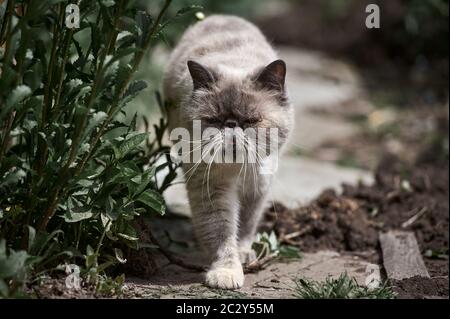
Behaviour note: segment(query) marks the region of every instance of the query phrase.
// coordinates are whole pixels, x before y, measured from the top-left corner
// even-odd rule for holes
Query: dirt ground
[[[370,186],[360,184],[356,186],[346,185],[342,194],[338,196],[333,190],[327,191],[309,205],[295,210],[288,210],[281,204],[275,204],[268,212],[262,228],[266,230],[275,230],[281,241],[300,247],[302,251],[316,251],[324,249],[333,249],[339,251],[361,252],[374,261],[381,261],[381,254],[378,242],[378,232],[397,229],[414,231],[425,259],[426,264],[432,279],[414,278],[394,283],[400,298],[435,296],[448,297],[448,239],[449,235],[448,162],[442,161],[431,164],[424,158],[414,166],[407,167],[400,161],[390,158],[382,162],[377,172],[375,184]],[[370,250],[376,253],[370,254]]]

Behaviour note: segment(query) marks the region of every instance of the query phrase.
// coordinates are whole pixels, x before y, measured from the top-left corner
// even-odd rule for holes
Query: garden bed
[[[375,184],[371,186],[363,185],[351,186],[346,184],[341,195],[336,194],[333,190],[326,191],[308,206],[293,210],[286,209],[282,204],[275,203],[268,212],[263,228],[275,230],[281,241],[299,246],[302,251],[313,251],[331,249],[343,252],[364,253],[375,251],[371,258],[376,262],[381,260],[378,238],[379,232],[396,229],[414,231],[432,279],[414,278],[394,284],[397,288],[400,297],[448,296],[448,246],[449,224],[448,179],[448,162],[431,164],[422,162],[417,166],[408,168],[393,159],[384,161],[377,172]]]

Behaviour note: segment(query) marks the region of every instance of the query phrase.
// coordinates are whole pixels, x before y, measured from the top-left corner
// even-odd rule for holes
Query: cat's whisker
[[[249,160],[248,153],[248,149],[245,143],[245,142],[242,144],[244,148],[243,157],[244,155],[244,168],[245,166],[243,182],[244,191],[245,191],[246,183],[247,171],[247,167],[249,163],[248,158]]]
[[[206,146],[207,148],[209,145],[209,148],[205,149],[202,150],[201,157],[198,162],[195,163],[193,167],[186,172],[183,176],[184,178],[189,172],[189,171],[193,170],[186,182],[190,182],[189,181],[192,177],[197,169],[202,163],[202,162],[204,159],[204,155],[209,152],[213,149],[215,145],[213,142],[209,141]]]
[[[252,162],[252,166],[251,164],[252,169],[254,188],[257,189],[256,185],[259,180],[258,167],[259,169],[258,155],[255,146],[247,140],[246,141],[246,142],[249,148],[249,154],[253,155],[252,156],[251,160]]]
[[[195,165],[200,164],[202,160],[202,155],[197,163],[196,161],[194,164]],[[192,168],[190,169],[186,172],[184,173],[182,177],[185,177],[189,172]],[[198,149],[202,149],[206,146],[207,147],[209,143],[205,143],[207,144],[203,146]],[[192,151],[187,154],[190,154],[194,151]]]
[[[210,202],[211,206],[212,205],[212,201],[210,191],[210,173],[211,167],[218,153],[221,149],[221,145],[222,143],[221,139],[217,139],[219,140],[214,144],[214,148],[212,149],[215,149],[214,153],[209,162],[207,165],[203,178],[203,185],[205,185],[205,173],[206,175],[206,183],[208,198]]]
[[[189,140],[181,139],[177,139],[175,140],[189,143],[200,143],[206,141],[208,141],[204,139],[196,140]]]
[[[243,184],[242,182],[243,188],[243,192],[247,191],[245,189],[246,184],[245,182],[247,167],[247,152],[245,148],[245,144],[243,143],[242,142],[242,137],[239,135],[237,135],[238,139],[239,139],[238,143],[242,143],[244,150],[242,153],[241,151],[242,161],[241,169],[238,177],[239,179],[243,169],[245,169],[244,171]]]

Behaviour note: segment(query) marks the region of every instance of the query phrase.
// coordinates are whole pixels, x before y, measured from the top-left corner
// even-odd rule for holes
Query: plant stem
[[[6,125],[5,125],[3,137],[0,147],[0,164],[2,161],[3,157],[6,152],[7,147],[8,149],[8,145],[10,142],[10,135],[12,124],[14,120],[14,113],[11,113],[8,118]]]
[[[11,46],[12,36],[12,18],[14,11],[14,0],[8,0],[7,11],[5,15],[0,37],[0,45],[2,44],[2,40],[4,36],[6,36],[6,40],[4,55],[3,54],[4,59],[3,63],[5,66],[9,64],[9,58]],[[4,127],[3,136],[0,147],[0,163],[1,163],[4,155],[8,146],[10,139],[10,133],[12,125],[14,121],[14,116],[13,111],[9,116],[6,123]]]
[[[100,249],[106,234],[108,228],[111,222],[111,220],[108,220],[107,224],[104,227],[104,229],[102,233],[101,237],[97,246],[96,252],[95,253],[97,257],[99,254]]]
[[[44,90],[44,99],[40,124],[40,131],[44,130],[48,123],[48,117],[52,107],[53,99],[52,84],[53,86],[53,76],[55,71],[57,56],[56,56],[58,49],[60,38],[62,25],[64,17],[64,8],[62,4],[60,4],[59,17],[59,23],[55,24],[53,30],[53,42],[50,60],[49,65],[47,71],[47,77],[46,84]],[[37,170],[39,178],[42,175],[42,171],[44,167],[48,152],[48,147],[46,143],[40,138],[38,138],[38,144],[37,155],[38,159],[36,163]]]
[[[60,67],[59,77],[56,97],[55,98],[55,107],[53,111],[53,115],[51,119],[56,120],[60,106],[60,101],[62,93],[63,87],[64,77],[65,73],[65,69],[69,55],[69,52],[71,41],[73,34],[73,29],[70,29],[67,33],[65,41],[65,45],[63,51],[63,59],[62,64]]]
[[[70,167],[75,160],[78,152],[78,148],[82,134],[81,133],[86,125],[90,110],[94,104],[97,96],[97,89],[103,76],[103,71],[104,63],[106,59],[108,51],[106,47],[102,53],[99,63],[96,68],[96,76],[92,85],[92,89],[87,104],[86,110],[79,126],[75,128],[74,136],[72,139],[72,143],[68,160],[64,167],[62,169],[56,182],[56,186],[53,190],[53,195],[50,200],[48,207],[44,216],[38,227],[38,231],[43,231],[54,214],[58,205],[60,192],[64,183],[68,176]],[[116,32],[114,29],[110,34],[109,43],[117,36]],[[120,16],[120,10],[117,10],[116,16],[118,20]]]
[[[8,0],[6,11],[2,25],[0,33],[0,46],[3,45],[4,41],[4,37],[8,34],[7,31],[8,30],[10,29],[11,21],[14,10],[14,0]]]
[[[87,162],[91,158],[93,151],[96,147],[106,128],[109,124],[119,104],[119,102],[125,92],[127,87],[133,76],[140,64],[145,53],[151,45],[153,38],[163,17],[171,4],[172,0],[166,0],[164,7],[162,8],[145,41],[143,49],[136,54],[132,69],[123,83],[121,88],[116,96],[114,105],[109,110],[107,118],[103,123],[97,134],[96,134],[91,143],[90,151],[85,155],[77,169],[77,174],[83,169]]]

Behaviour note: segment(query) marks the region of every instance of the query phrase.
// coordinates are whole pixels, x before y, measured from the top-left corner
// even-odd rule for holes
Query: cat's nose
[[[236,128],[238,125],[237,121],[233,120],[228,120],[225,122],[225,126],[228,128]]]

